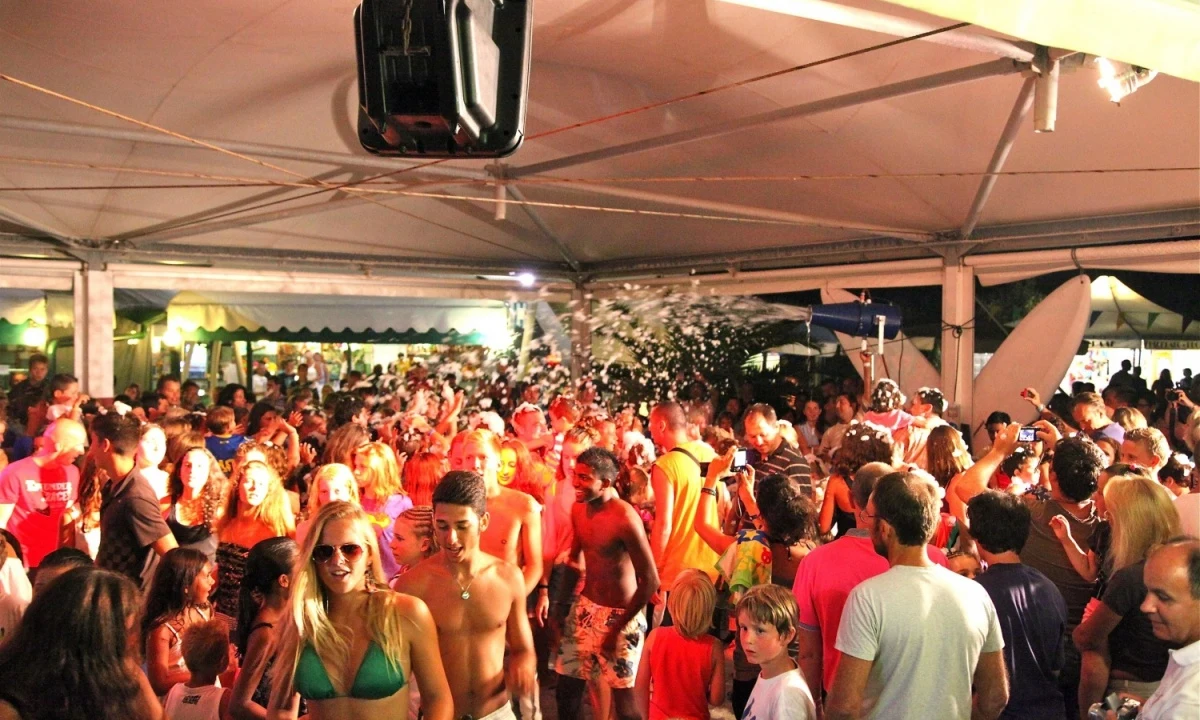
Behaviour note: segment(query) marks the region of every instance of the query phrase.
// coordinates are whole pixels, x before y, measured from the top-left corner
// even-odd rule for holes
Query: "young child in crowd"
[[[394,531],[391,543],[391,548],[399,570],[391,580],[392,582],[415,564],[437,552],[439,548],[433,534],[433,512],[431,506],[419,506],[407,509],[398,516],[394,524]]]
[[[217,685],[217,678],[228,669],[230,662],[230,640],[227,622],[221,619],[212,619],[189,626],[184,632],[182,639],[183,656],[191,673],[191,679],[177,684],[169,691],[164,702],[164,716],[174,720],[220,720],[225,717],[230,697],[230,690]]]
[[[748,590],[736,607],[739,636],[748,660],[760,666],[761,672],[743,713],[742,720],[813,720],[816,716],[815,704],[810,691],[798,667],[788,654],[788,645],[796,636],[798,620],[798,608],[794,597],[788,589],[774,585],[758,585]]]
[[[655,629],[648,635],[639,667],[635,690],[642,716],[648,720],[665,720],[671,718],[709,720],[709,705],[721,705],[725,698],[725,666],[724,647],[708,633],[716,601],[716,590],[708,576],[696,569],[688,569],[679,575],[673,590],[668,596],[668,610],[675,624]]]
[[[227,477],[232,477],[233,463],[238,449],[246,440],[245,435],[233,433],[237,424],[233,409],[221,405],[210,410],[207,415],[207,426],[211,434],[205,440],[206,447],[218,461],[221,468]]]
[[[974,552],[962,551],[952,551],[947,554],[947,560],[949,569],[962,576],[973,580],[982,572],[982,568],[980,560]]]
[[[68,417],[77,421],[81,420],[80,406],[89,399],[80,393],[79,382],[74,376],[67,374],[58,374],[52,378],[50,390],[50,404],[46,412],[46,422],[51,423],[62,417]]]

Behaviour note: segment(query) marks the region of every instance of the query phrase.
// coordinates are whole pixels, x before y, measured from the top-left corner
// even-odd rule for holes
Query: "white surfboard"
[[[1019,395],[1024,387],[1033,387],[1041,394],[1044,403],[1053,394],[1069,368],[1082,340],[1090,315],[1090,279],[1084,274],[1067,281],[1044,299],[1024,318],[1020,321],[975,379],[973,398],[974,424],[980,428],[974,432],[974,447],[986,447],[989,442],[982,423],[991,412],[999,410],[1008,413],[1016,423],[1027,424],[1036,418],[1036,410]]]
[[[884,341],[884,352],[891,379],[897,383],[908,398],[920,387],[940,387],[940,373],[925,357],[917,347],[901,331],[894,340]],[[859,356],[863,339],[836,332],[839,341],[860,375],[865,378],[863,366]],[[822,303],[841,303],[858,301],[858,297],[844,289],[824,286],[821,290]],[[883,364],[876,360],[876,380],[884,378]],[[869,344],[872,351],[876,349],[877,341],[871,338]]]

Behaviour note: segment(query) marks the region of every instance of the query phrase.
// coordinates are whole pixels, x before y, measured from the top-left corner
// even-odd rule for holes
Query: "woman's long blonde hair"
[[[1144,560],[1151,549],[1180,534],[1180,520],[1169,491],[1158,482],[1142,475],[1130,475],[1111,478],[1105,487],[1103,493],[1105,504],[1111,517],[1113,539],[1110,554],[1112,572]]]
[[[236,470],[234,481],[228,495],[224,514],[221,520],[222,525],[235,521],[238,517],[240,502],[240,487],[247,472],[253,469],[260,469],[269,473],[270,478],[268,491],[262,503],[248,512],[250,517],[268,527],[278,536],[292,536],[295,531],[295,519],[287,496],[278,473],[268,464],[256,460],[247,463]]]
[[[337,520],[352,520],[358,532],[358,540],[366,549],[368,564],[366,572],[367,589],[370,594],[367,605],[366,622],[369,634],[393,668],[399,668],[406,652],[401,613],[396,610],[383,575],[376,533],[366,513],[359,506],[343,501],[336,501],[323,506],[316,515],[301,547],[291,577],[291,607],[281,634],[278,669],[273,684],[271,707],[288,707],[294,690],[294,675],[303,649],[310,644],[326,667],[342,667],[348,662],[350,646],[348,642],[339,634],[328,613],[328,595],[318,573],[316,561],[312,557],[314,549],[320,543],[326,525]],[[335,672],[330,674],[331,681],[343,675]],[[339,688],[344,693],[350,688]]]
[[[359,481],[364,499],[369,498],[379,503],[384,503],[393,495],[406,495],[402,480],[399,461],[394,451],[389,445],[379,442],[371,442],[358,448],[354,454],[354,462],[355,474]]]

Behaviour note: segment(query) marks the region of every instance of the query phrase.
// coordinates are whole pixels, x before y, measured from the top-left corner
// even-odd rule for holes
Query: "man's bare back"
[[[504,664],[506,633],[514,603],[519,602],[523,620],[525,597],[521,574],[517,567],[496,557],[480,552],[475,576],[465,588],[459,585],[440,553],[424,560],[398,579],[396,590],[421,598],[427,604],[437,626],[440,651],[453,698],[455,716],[483,717],[508,703]]]

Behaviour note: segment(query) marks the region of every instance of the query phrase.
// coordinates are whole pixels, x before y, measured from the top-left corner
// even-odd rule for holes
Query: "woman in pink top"
[[[695,720],[709,720],[709,705],[722,705],[725,699],[725,664],[723,648],[716,638],[708,634],[716,600],[716,590],[707,575],[696,569],[687,569],[680,573],[666,602],[674,625],[655,628],[647,638],[638,670],[635,692],[643,718],[650,720],[686,719]]]

